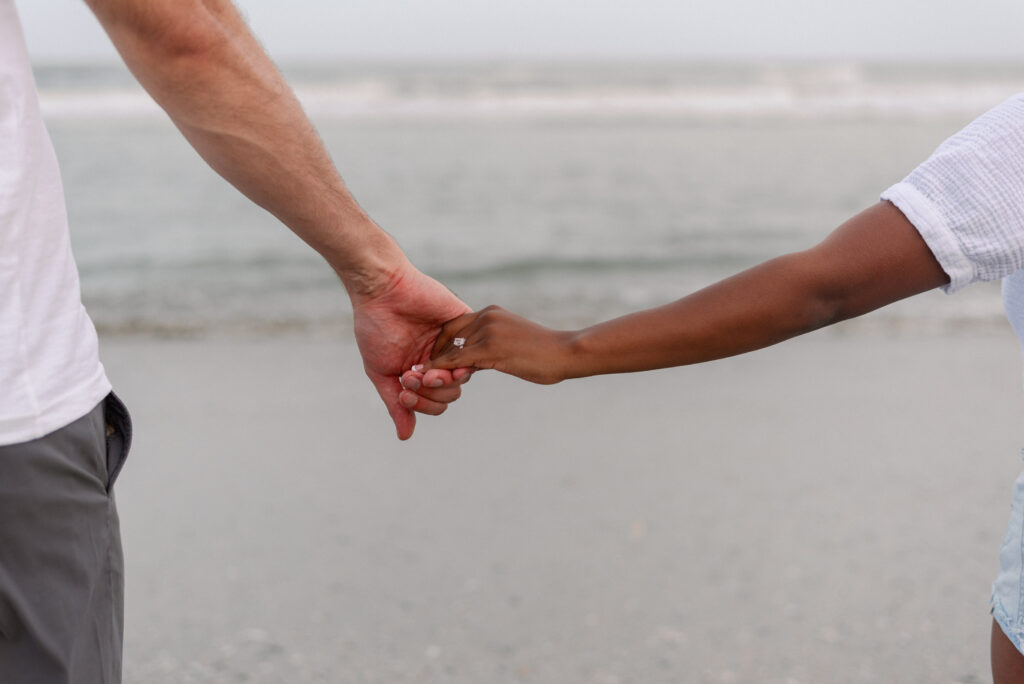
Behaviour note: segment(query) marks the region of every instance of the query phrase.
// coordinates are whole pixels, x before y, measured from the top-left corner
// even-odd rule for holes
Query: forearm
[[[566,377],[579,377],[597,374],[640,371],[703,362],[759,349],[824,326],[836,320],[838,315],[837,303],[817,294],[809,287],[804,254],[794,254],[777,258],[715,284],[668,305],[631,314],[584,329],[571,336],[566,363]]]
[[[272,213],[317,251],[334,267],[351,292],[373,289],[388,281],[404,258],[393,241],[368,218],[348,192],[315,131],[293,93],[228,0],[153,0],[143,3],[120,0],[89,0],[90,4],[132,72],[210,166],[252,200]]]
[[[495,306],[447,322],[435,345],[431,368],[477,367],[495,369],[546,385],[569,378],[609,373],[640,371],[707,361],[759,349],[846,318],[850,318],[948,282],[948,278],[915,228],[897,208],[883,201],[850,219],[812,249],[776,258],[667,305],[625,316],[576,332],[553,331]]]
[[[880,203],[849,220],[821,244],[808,250],[776,258],[665,306],[629,315],[589,328],[572,335],[566,363],[567,377],[653,369],[708,361],[755,350],[870,311],[900,299],[940,286],[949,280],[910,222],[889,203]]]

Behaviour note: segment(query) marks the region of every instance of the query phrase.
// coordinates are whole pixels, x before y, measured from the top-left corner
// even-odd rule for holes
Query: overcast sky
[[[1024,59],[1024,0],[891,0],[513,0],[237,0],[270,53],[278,59],[344,56],[367,57],[582,57],[593,56],[714,57],[976,59]],[[17,0],[33,55],[38,60],[108,57],[115,55],[82,0]]]

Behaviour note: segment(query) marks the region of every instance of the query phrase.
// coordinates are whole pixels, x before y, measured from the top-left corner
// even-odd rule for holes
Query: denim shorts
[[[992,615],[1008,638],[1020,652],[1024,653],[1024,470],[1014,482],[1010,520],[1000,553],[1000,570],[993,585],[991,601]]]

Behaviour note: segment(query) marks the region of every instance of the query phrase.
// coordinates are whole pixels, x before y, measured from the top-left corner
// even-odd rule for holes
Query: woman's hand
[[[438,336],[430,359],[419,372],[425,373],[430,370],[468,368],[498,370],[538,384],[553,384],[572,376],[571,369],[575,333],[552,330],[496,306],[490,306],[480,311],[460,316],[446,323]],[[461,347],[455,344],[455,340],[463,340]]]

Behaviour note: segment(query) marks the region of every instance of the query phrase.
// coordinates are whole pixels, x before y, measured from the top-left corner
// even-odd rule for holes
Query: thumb
[[[381,376],[375,374],[371,376],[371,380],[384,403],[394,423],[398,438],[403,441],[409,439],[413,434],[416,423],[416,417],[412,410],[406,408],[400,404],[399,397],[402,390],[401,384],[398,378],[389,376]]]

